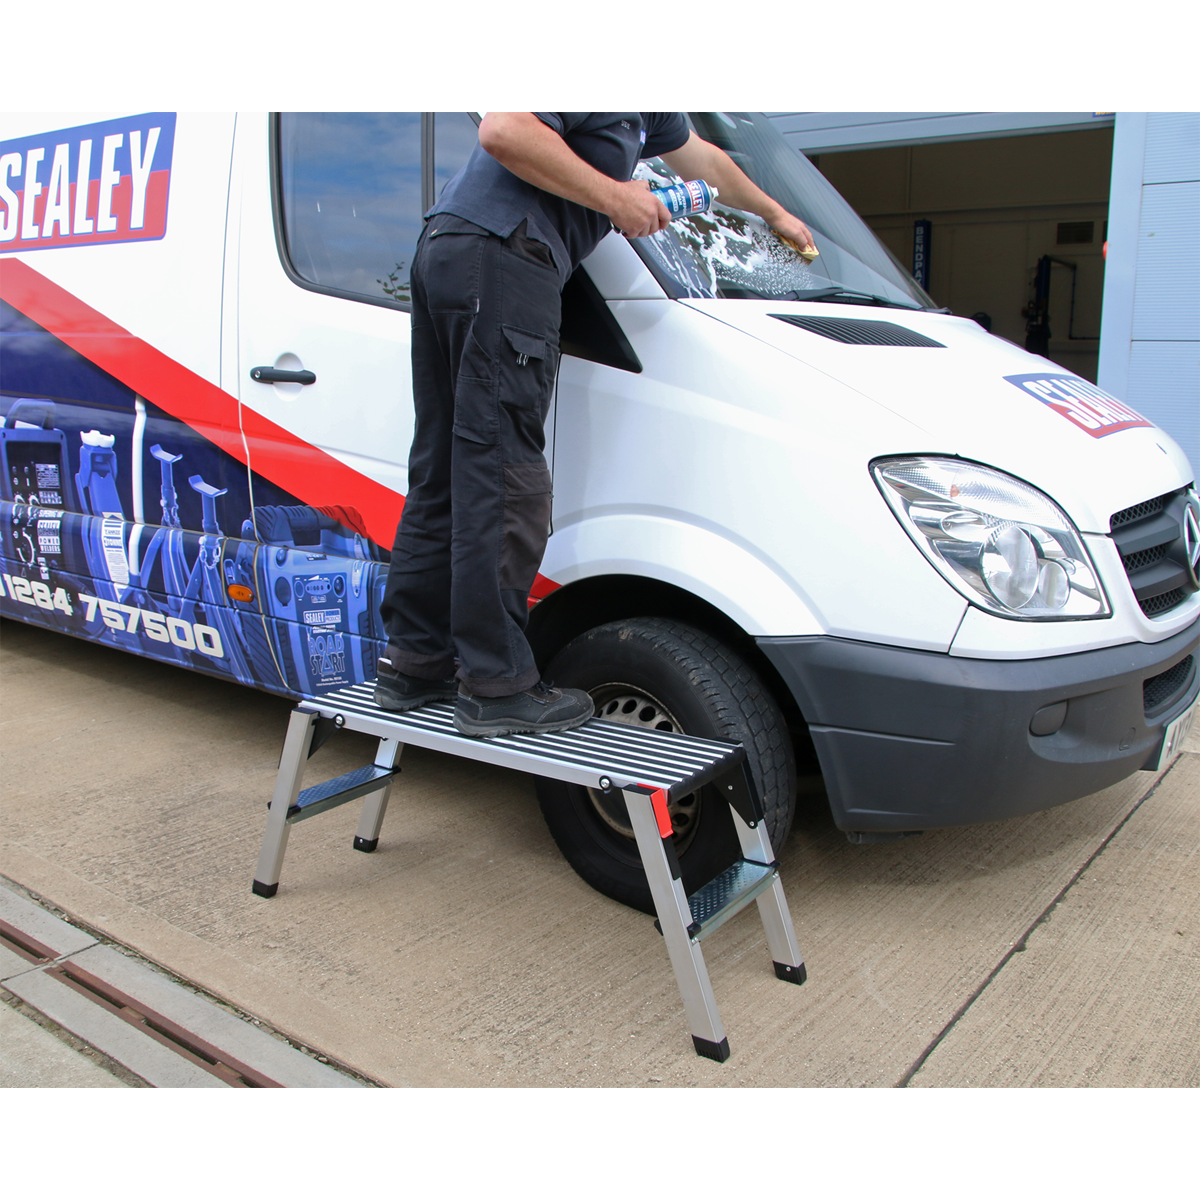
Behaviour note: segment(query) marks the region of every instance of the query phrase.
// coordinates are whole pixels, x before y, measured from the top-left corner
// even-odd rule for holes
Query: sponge
[[[783,243],[791,248],[807,262],[812,262],[820,253],[816,247],[811,245],[807,247],[803,248],[792,239],[787,237],[775,230],[776,235]]]

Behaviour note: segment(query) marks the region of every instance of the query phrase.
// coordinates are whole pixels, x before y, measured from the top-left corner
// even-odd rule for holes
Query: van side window
[[[409,274],[421,222],[421,113],[280,113],[277,119],[277,215],[282,253],[297,281],[321,291],[384,305],[409,305]]]

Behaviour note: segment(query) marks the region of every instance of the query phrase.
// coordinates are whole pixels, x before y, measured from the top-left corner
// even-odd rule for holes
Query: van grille
[[[1143,600],[1139,601],[1140,606],[1146,615],[1151,617],[1159,615],[1172,609],[1182,602],[1188,593],[1181,589],[1175,589],[1169,592]]]
[[[1131,575],[1145,567],[1160,561],[1166,554],[1167,545],[1160,545],[1149,549],[1122,556],[1123,561],[1127,574]]]
[[[1166,671],[1145,681],[1143,685],[1144,711],[1149,713],[1166,707],[1186,690],[1190,683],[1194,667],[1194,655],[1189,655]]]
[[[1197,590],[1184,553],[1184,521],[1188,506],[1187,489],[1181,489],[1148,500],[1120,511],[1111,517],[1110,530],[1136,598],[1143,612],[1152,617],[1171,611]]]
[[[1121,511],[1113,515],[1110,521],[1110,529],[1114,532],[1119,528],[1148,516],[1152,516],[1162,511],[1168,501],[1176,493],[1170,493],[1141,503]]]
[[[944,344],[892,322],[789,314],[768,314],[775,318],[821,336],[847,344],[945,348]]]

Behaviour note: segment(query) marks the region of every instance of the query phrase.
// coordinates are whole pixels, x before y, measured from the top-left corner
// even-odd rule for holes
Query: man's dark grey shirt
[[[477,145],[467,163],[447,185],[427,216],[452,213],[501,237],[507,237],[525,220],[527,235],[549,246],[563,282],[612,228],[608,216],[554,195],[522,180]],[[688,140],[689,130],[684,113],[593,113],[541,112],[534,114],[561,137],[575,154],[600,172],[622,182],[630,180],[638,161],[678,149]]]

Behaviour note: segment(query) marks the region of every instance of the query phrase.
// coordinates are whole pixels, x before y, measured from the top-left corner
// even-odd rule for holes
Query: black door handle
[[[284,382],[308,385],[316,382],[316,376],[312,371],[306,370],[293,371],[270,367],[255,367],[250,369],[250,377],[257,382],[268,383]]]

